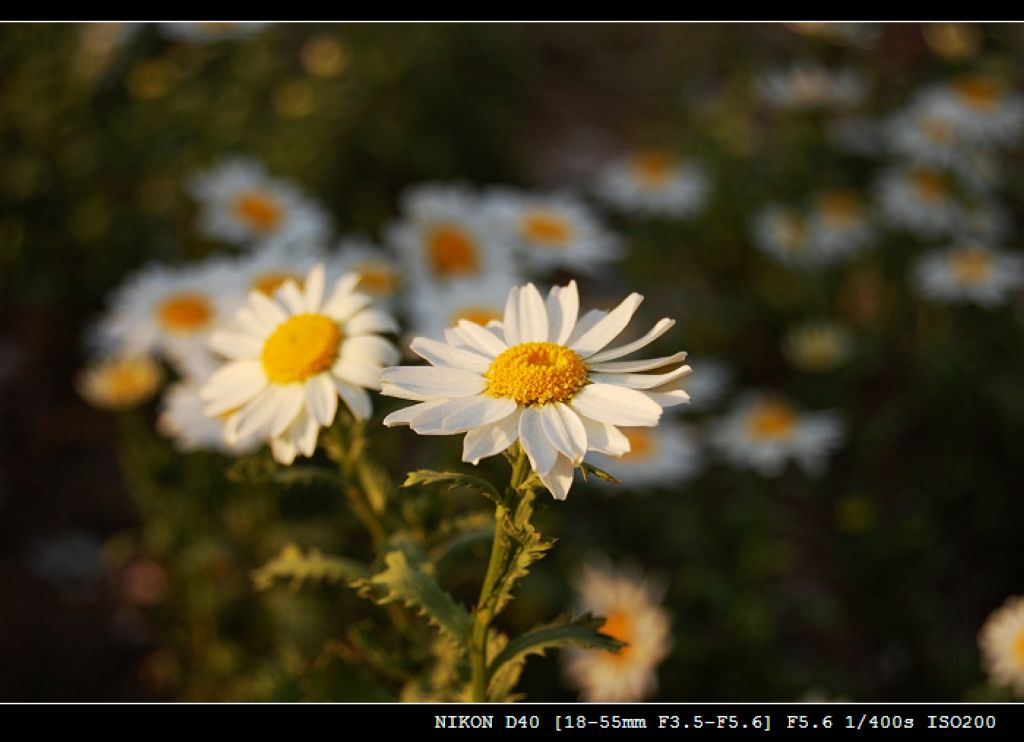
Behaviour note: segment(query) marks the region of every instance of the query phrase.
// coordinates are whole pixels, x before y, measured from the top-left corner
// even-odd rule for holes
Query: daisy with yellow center
[[[703,168],[669,151],[651,149],[631,153],[610,162],[599,175],[596,185],[596,193],[612,207],[624,212],[643,216],[681,219],[692,217],[703,209],[709,194],[709,180]]]
[[[698,474],[702,466],[702,457],[697,439],[689,427],[672,420],[663,420],[656,428],[638,427],[624,427],[619,429],[629,442],[630,450],[619,457],[611,457],[597,453],[592,460],[595,465],[611,474],[625,484],[607,486],[612,493],[623,489],[641,491],[654,487],[675,487],[681,485]]]
[[[956,182],[948,172],[922,167],[911,167],[891,170],[883,175],[878,184],[878,199],[882,217],[892,226],[904,229],[922,238],[934,238],[955,233],[962,226],[964,211],[957,198]]]
[[[228,360],[207,380],[200,393],[208,417],[227,415],[224,438],[229,446],[249,438],[270,442],[275,460],[290,465],[297,455],[312,456],[320,429],[333,423],[340,397],[357,420],[365,420],[371,413],[371,400],[366,390],[379,388],[381,367],[397,362],[397,349],[380,335],[398,330],[391,316],[372,306],[372,298],[355,290],[360,276],[350,272],[339,277],[325,298],[325,268],[321,263],[308,272],[301,289],[295,281],[286,281],[270,298],[256,290],[250,293],[244,306],[234,315],[234,328],[215,332],[210,341],[211,348]]]
[[[922,110],[943,117],[950,122],[957,138],[969,145],[982,147],[1011,145],[1018,141],[1024,125],[1024,97],[1008,88],[996,78],[978,74],[970,74],[955,78],[944,84],[931,87],[921,92],[914,104]]]
[[[819,262],[830,263],[843,259],[870,246],[874,238],[874,231],[869,218],[866,200],[856,191],[844,187],[819,191],[811,196],[808,221],[809,238],[819,256]]]
[[[91,365],[79,373],[76,383],[76,387],[80,395],[91,405],[100,409],[123,410],[138,406],[149,400],[156,392],[164,377],[159,366],[151,357],[112,357]]]
[[[800,411],[787,400],[773,395],[748,395],[739,401],[731,412],[713,423],[710,435],[711,441],[723,456],[736,467],[753,469],[763,476],[774,477],[782,473],[787,462],[792,459],[809,475],[818,476],[823,472],[827,455],[842,442],[845,427],[838,416],[830,412],[805,413]]]
[[[483,200],[473,192],[461,187],[427,183],[410,188],[403,196],[401,205],[402,217],[387,230],[388,242],[394,246],[405,267],[404,274],[417,283],[446,287],[461,281],[478,281],[489,275],[515,275],[511,255],[489,224]]]
[[[849,329],[840,323],[826,320],[812,320],[796,326],[787,332],[782,345],[784,354],[793,366],[800,370],[810,372],[822,372],[834,369],[847,361],[851,353],[853,341]]]
[[[330,222],[323,210],[289,182],[270,177],[258,162],[243,158],[234,158],[223,161],[207,171],[194,176],[190,182],[190,192],[200,205],[200,228],[211,238],[242,245],[260,244],[267,240],[284,241],[299,244],[322,244],[329,234]]]
[[[1024,256],[976,243],[967,243],[929,252],[919,258],[913,269],[912,279],[919,293],[926,298],[939,302],[972,303],[988,309],[1007,302],[1013,291],[1021,289],[1024,278]]]
[[[177,267],[153,264],[128,279],[111,297],[110,309],[97,325],[96,331],[101,347],[114,348],[127,355],[158,355],[170,360],[182,374],[189,374],[200,368],[207,368],[210,360],[205,344],[212,330],[230,314],[244,295],[244,290],[230,262],[221,260],[209,260],[196,265]]]
[[[756,246],[761,250],[783,264],[798,267],[805,267],[816,263],[807,217],[796,209],[778,205],[766,206],[755,214],[752,225],[753,237]]]
[[[576,585],[580,609],[604,616],[605,622],[600,631],[628,644],[618,652],[572,649],[566,650],[564,669],[568,680],[580,689],[581,699],[590,702],[621,702],[640,701],[650,697],[657,689],[656,668],[670,652],[672,642],[669,615],[660,605],[663,589],[629,572],[595,564],[584,565]]]
[[[595,213],[581,199],[569,194],[535,195],[506,191],[496,191],[487,198],[486,209],[489,220],[509,250],[522,255],[528,269],[539,272],[546,272],[563,269],[590,274],[620,256],[617,237],[605,228]]]
[[[1018,697],[1024,698],[1024,597],[1016,596],[1010,598],[998,609],[988,617],[978,636],[983,665],[991,680],[996,686],[1010,686]]]
[[[360,280],[356,289],[371,296],[380,303],[388,307],[398,297],[405,283],[401,266],[395,257],[363,237],[344,237],[339,243],[331,259],[332,269],[344,272],[353,272],[359,274]]]
[[[607,347],[625,330],[643,297],[634,293],[611,311],[592,310],[580,317],[578,292],[574,281],[566,286],[552,288],[545,299],[533,284],[510,289],[501,320],[486,327],[464,320],[445,331],[445,342],[417,336],[409,347],[431,365],[389,368],[382,374],[382,393],[419,402],[385,417],[385,426],[408,425],[421,435],[465,434],[462,460],[475,464],[520,442],[534,471],[557,500],[567,497],[575,469],[589,450],[618,456],[629,451],[629,441],[617,426],[653,427],[658,424],[662,408],[688,401],[679,383],[691,369],[682,364],[685,352],[648,360],[623,361],[624,357],[650,344],[675,324],[663,318],[642,338],[614,347]]]

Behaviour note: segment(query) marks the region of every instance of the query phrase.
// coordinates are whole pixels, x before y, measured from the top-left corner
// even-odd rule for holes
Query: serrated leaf
[[[399,602],[415,610],[425,617],[460,648],[467,645],[473,621],[467,611],[454,601],[423,568],[421,564],[412,564],[402,550],[395,550],[384,555],[385,570],[358,582],[363,593],[370,596],[379,604]]]
[[[615,652],[625,646],[623,642],[599,632],[606,619],[588,613],[575,619],[565,614],[548,623],[537,626],[511,640],[494,658],[489,667],[489,675],[492,681],[511,692],[528,657],[532,655],[542,655],[549,649],[571,646]]]
[[[505,513],[498,521],[504,537],[511,541],[508,560],[494,589],[494,614],[501,612],[511,599],[516,582],[527,575],[530,567],[542,558],[556,543],[555,539],[543,537],[532,524],[534,491],[528,491],[521,499],[514,514]]]
[[[470,475],[452,472],[438,472],[430,470],[418,470],[409,473],[402,485],[403,488],[419,485],[428,486],[443,484],[448,485],[450,489],[467,488],[475,490],[481,493],[498,505],[502,504],[501,496],[492,484],[482,478]]]
[[[584,481],[588,481],[588,478],[591,474],[605,481],[615,484],[622,483],[618,479],[611,474],[587,462],[580,462],[579,468]]]
[[[298,546],[290,543],[285,545],[277,556],[252,572],[252,579],[257,590],[269,589],[279,579],[291,579],[290,588],[296,591],[305,581],[315,581],[342,582],[350,584],[369,577],[371,573],[368,567],[353,560],[341,557],[324,555],[318,548],[311,548],[308,554],[304,554]]]

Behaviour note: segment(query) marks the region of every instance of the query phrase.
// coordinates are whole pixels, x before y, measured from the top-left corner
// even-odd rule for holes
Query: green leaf
[[[579,468],[584,481],[588,481],[588,476],[592,474],[602,480],[616,484],[622,483],[618,479],[611,474],[587,462],[580,462]]]
[[[324,555],[319,549],[313,548],[305,555],[297,545],[289,543],[282,548],[278,556],[252,572],[252,579],[257,590],[269,589],[278,579],[291,579],[290,589],[297,590],[305,581],[328,582],[342,582],[350,584],[369,577],[371,573],[368,567],[355,561],[340,557]]]
[[[508,560],[494,589],[494,614],[500,613],[510,600],[516,582],[527,575],[530,567],[542,558],[556,543],[555,539],[545,538],[532,526],[534,491],[528,490],[520,500],[515,513],[511,515],[507,512],[498,520],[504,536],[512,541]]]
[[[418,470],[409,473],[402,487],[406,488],[418,485],[429,486],[440,484],[447,484],[450,489],[467,488],[478,491],[498,505],[502,505],[502,498],[493,485],[480,477],[465,474],[450,472],[438,472],[430,470]]]
[[[495,687],[491,690],[510,692],[517,681],[527,658],[531,655],[542,655],[549,649],[571,646],[615,652],[621,649],[626,643],[599,632],[606,620],[589,613],[574,619],[566,613],[547,624],[539,625],[512,639],[494,658],[489,667],[489,676]]]
[[[379,604],[399,602],[417,611],[460,647],[467,646],[473,621],[466,610],[456,603],[452,597],[441,588],[433,577],[425,571],[423,564],[411,563],[403,551],[395,550],[384,555],[385,570],[358,582],[358,586],[363,594],[371,596]]]

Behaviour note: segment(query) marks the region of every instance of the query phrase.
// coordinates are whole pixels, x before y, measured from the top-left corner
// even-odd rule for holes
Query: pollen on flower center
[[[261,358],[263,368],[271,382],[278,384],[288,384],[302,381],[329,368],[335,361],[342,338],[342,334],[336,323],[326,316],[318,314],[300,314],[290,318],[280,325],[264,343]]]
[[[258,191],[245,191],[236,196],[233,206],[235,214],[249,227],[260,232],[269,232],[275,229],[281,222],[283,215],[282,207],[271,195]]]
[[[786,439],[791,437],[796,427],[796,415],[793,409],[787,404],[776,401],[763,403],[751,413],[747,424],[751,435],[756,439],[761,441],[778,440]]]
[[[496,357],[484,375],[489,383],[487,392],[490,396],[510,398],[523,405],[543,404],[550,402],[565,402],[585,385],[588,378],[586,365],[576,352],[564,346],[547,342],[529,342],[512,346]]]
[[[675,159],[670,153],[658,150],[649,150],[635,156],[632,161],[632,168],[636,177],[644,186],[652,188],[660,188],[665,186],[669,180],[676,163]]]
[[[998,101],[1000,92],[998,85],[991,80],[978,76],[968,76],[957,80],[954,84],[954,88],[961,98],[969,106],[981,110],[987,110],[993,108]]]
[[[619,610],[612,610],[608,614],[604,623],[599,630],[602,633],[624,642],[631,642],[632,626],[632,622],[626,612]],[[617,653],[607,652],[612,657],[622,659],[633,649],[629,645],[622,647]]]
[[[427,256],[434,273],[441,277],[447,277],[477,273],[480,269],[478,250],[474,240],[460,227],[449,225],[442,225],[434,228],[429,234],[426,241]]]
[[[524,237],[529,241],[547,247],[563,247],[571,240],[573,232],[572,226],[565,218],[553,213],[535,210],[526,213],[523,217],[521,224],[521,230]]]
[[[945,178],[936,173],[921,170],[914,172],[909,176],[911,185],[914,190],[921,199],[933,203],[946,200],[949,195],[949,185]]]
[[[838,226],[848,227],[856,223],[860,218],[862,211],[862,205],[860,199],[852,192],[837,190],[823,195],[819,201],[819,205],[827,221]]]
[[[969,284],[975,284],[985,282],[991,275],[993,270],[991,255],[984,250],[963,250],[953,254],[949,260],[951,270],[962,283]]]
[[[157,309],[158,322],[168,331],[181,334],[194,332],[203,328],[209,323],[213,315],[213,309],[209,300],[201,294],[189,292],[180,292],[167,297],[160,303]]]
[[[300,287],[302,284],[302,276],[284,271],[271,271],[256,277],[251,283],[251,288],[260,292],[268,296],[272,296],[275,291],[288,280],[294,280]]]

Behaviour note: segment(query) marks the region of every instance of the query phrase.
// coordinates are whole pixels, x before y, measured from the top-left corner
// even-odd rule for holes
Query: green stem
[[[361,489],[361,468],[366,465],[362,448],[363,424],[354,420],[347,420],[348,424],[343,426],[348,430],[342,430],[344,416],[339,414],[337,421],[331,430],[334,436],[335,449],[328,448],[337,465],[343,484],[342,489],[355,515],[371,536],[375,547],[379,547],[387,540],[387,532],[379,517],[370,505]]]
[[[503,520],[514,513],[519,500],[520,489],[528,480],[530,473],[529,461],[521,447],[517,443],[510,484],[506,492],[505,503],[495,508],[495,526],[490,557],[487,570],[474,613],[474,621],[470,641],[471,683],[471,700],[478,702],[487,701],[488,670],[487,643],[490,626],[494,618],[496,605],[495,587],[507,568],[512,544],[503,526]]]

